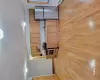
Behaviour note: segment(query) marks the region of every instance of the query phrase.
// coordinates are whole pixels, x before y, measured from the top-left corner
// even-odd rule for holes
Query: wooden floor
[[[56,59],[55,60],[55,72],[57,76],[58,76],[60,80],[100,80],[100,0],[64,0],[60,7],[59,8],[60,12],[59,13],[59,26],[60,30],[59,35],[59,52]]]
[[[56,75],[51,75],[53,76],[48,76],[36,77],[31,80],[59,80]]]

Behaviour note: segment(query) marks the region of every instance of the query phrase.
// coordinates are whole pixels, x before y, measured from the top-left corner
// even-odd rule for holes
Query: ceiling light
[[[0,28],[0,38],[1,40],[4,36],[4,33]]]

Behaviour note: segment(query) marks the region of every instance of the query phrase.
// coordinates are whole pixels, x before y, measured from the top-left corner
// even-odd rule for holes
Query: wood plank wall
[[[30,24],[29,22],[30,26],[30,38],[31,52],[33,57],[36,56],[40,56],[40,52],[37,51],[36,48],[37,47],[41,46],[40,45],[40,22],[39,21],[35,21],[34,18],[34,14],[33,9],[29,9],[29,20]]]
[[[64,0],[60,7],[60,19],[59,23],[60,29],[60,43],[59,41],[60,49],[57,57],[55,60],[55,71],[57,75],[60,79],[61,80],[100,80],[100,0]],[[91,62],[95,65],[94,68],[91,68],[89,64]]]
[[[57,48],[58,46],[59,37],[58,36],[59,31],[58,24],[58,20],[46,20],[46,36],[47,48]]]

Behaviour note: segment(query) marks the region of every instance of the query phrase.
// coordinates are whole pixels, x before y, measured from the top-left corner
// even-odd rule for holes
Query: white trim
[[[47,75],[35,76],[33,77],[40,77],[51,76],[55,75],[56,74],[49,74],[51,75]]]
[[[33,58],[31,54],[30,39],[30,33],[29,20],[29,9],[27,7],[25,10],[25,17],[26,27],[25,31],[26,29],[25,33],[26,31],[26,42],[28,53],[29,60],[31,60]]]
[[[32,80],[33,77],[28,77],[28,80]]]
[[[40,2],[46,3],[44,2],[48,3],[48,0],[29,0],[29,2],[39,2],[42,3]]]
[[[43,43],[46,42],[45,35],[45,27],[44,29],[45,25],[45,21],[40,21],[40,41],[41,45],[40,46],[41,52],[43,56],[46,56],[45,51],[43,48]]]

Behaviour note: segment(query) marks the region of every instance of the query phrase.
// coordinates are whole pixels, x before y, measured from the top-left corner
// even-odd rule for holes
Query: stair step
[[[39,77],[35,77],[31,80],[59,80],[57,76],[56,75],[53,75],[49,76],[43,76]]]

